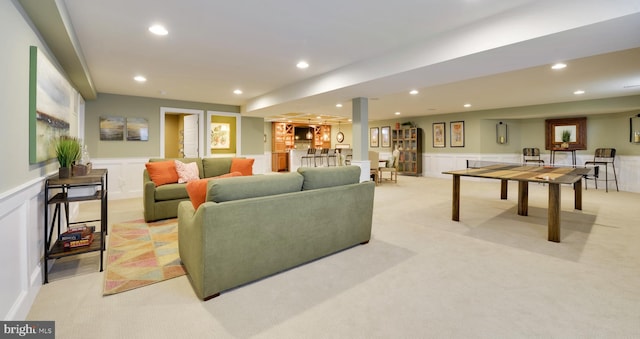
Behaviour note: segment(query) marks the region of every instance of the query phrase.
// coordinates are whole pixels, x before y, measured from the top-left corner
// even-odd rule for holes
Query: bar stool
[[[320,159],[320,166],[324,166],[324,160],[328,155],[328,153],[329,149],[325,148],[321,149],[320,148],[320,152],[315,154],[314,157],[314,166],[318,167],[317,160],[318,159]]]
[[[596,148],[594,155],[594,160],[585,162],[585,167],[590,166],[595,166],[594,171],[594,175],[591,177],[585,176],[585,189],[587,189],[587,180],[591,179],[594,180],[596,189],[599,187],[597,185],[599,173],[599,165],[604,166],[605,172],[605,182],[606,192],[608,192],[608,168],[610,163],[613,170],[614,179],[616,186],[616,190],[619,191],[618,186],[617,177],[614,163],[615,159],[616,149],[614,148]]]
[[[306,159],[307,165],[307,167],[311,167],[311,161],[312,161],[316,160],[314,159],[316,151],[314,148],[310,148],[307,150],[307,154],[302,156],[301,159],[301,167],[304,167],[304,163]]]
[[[327,156],[327,166],[332,166],[330,160],[333,159],[333,166],[337,166],[337,155],[336,157],[337,150],[335,149],[329,149]]]
[[[542,160],[540,156],[540,152],[539,148],[523,148],[523,162],[525,165],[530,162],[535,163],[539,165],[544,165],[544,160]]]

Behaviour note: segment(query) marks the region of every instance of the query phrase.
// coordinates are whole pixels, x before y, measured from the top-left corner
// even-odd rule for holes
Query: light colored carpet
[[[107,247],[106,264],[103,295],[110,295],[146,286],[183,275],[185,271],[181,264],[178,249],[177,219],[171,219],[148,223],[141,219],[134,221],[114,224],[110,227]]]
[[[76,265],[89,267],[81,270],[55,263],[50,283],[42,287],[28,317],[32,320],[55,320],[58,338],[86,338],[88,327],[92,338],[591,338],[640,338],[640,194],[590,189],[584,193],[583,211],[574,211],[571,187],[562,187],[562,243],[547,242],[547,186],[535,184],[530,185],[529,217],[517,216],[517,185],[510,183],[508,201],[499,200],[500,181],[461,180],[461,222],[451,221],[451,179],[417,178],[400,176],[397,184],[386,182],[376,187],[372,242],[232,290],[206,302],[197,299],[186,276],[106,297],[102,296],[102,273],[98,272],[96,261]],[[140,199],[109,202],[110,223],[142,217]]]

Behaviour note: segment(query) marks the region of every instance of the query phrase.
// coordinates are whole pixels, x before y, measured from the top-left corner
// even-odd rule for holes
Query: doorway
[[[204,111],[187,109],[175,108],[161,107],[160,118],[160,158],[169,158],[203,157],[204,153],[203,140],[201,136],[201,125],[203,127]]]

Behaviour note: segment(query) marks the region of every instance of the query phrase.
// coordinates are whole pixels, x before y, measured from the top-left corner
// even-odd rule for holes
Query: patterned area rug
[[[178,226],[177,219],[170,219],[161,221],[149,223],[139,220],[116,224],[109,230],[103,295],[111,295],[156,283],[165,280],[184,275],[185,271],[181,265],[178,250]]]

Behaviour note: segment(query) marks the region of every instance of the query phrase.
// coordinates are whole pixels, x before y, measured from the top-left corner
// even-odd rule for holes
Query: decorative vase
[[[561,145],[561,148],[565,149],[569,148],[569,143],[565,142],[564,141]]]
[[[71,174],[71,168],[67,167],[60,167],[59,170],[59,174],[58,176],[60,179],[69,178]]]

